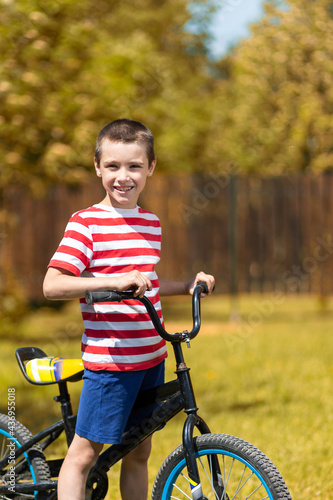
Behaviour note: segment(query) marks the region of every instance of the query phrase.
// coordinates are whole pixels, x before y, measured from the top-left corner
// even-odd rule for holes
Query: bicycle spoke
[[[244,499],[245,500],[247,500],[251,498],[253,494],[259,490],[262,486],[262,484],[260,484],[251,494]],[[260,499],[258,500],[264,500],[270,497],[266,496]]]
[[[181,475],[190,485],[190,481],[188,477],[183,473],[181,473]]]
[[[29,486],[36,482],[45,482],[52,479],[42,451],[39,445],[35,444],[29,457],[29,451],[25,452],[14,460],[13,451],[18,447],[26,442],[33,437],[29,430],[19,422],[15,420],[15,435],[12,434],[9,418],[5,415],[0,414],[0,449],[1,459],[5,461],[4,466],[1,471],[1,476],[0,481],[2,486],[15,487],[14,483],[20,485]],[[9,498],[16,498],[37,499],[37,491],[33,492],[9,493]],[[8,457],[8,463],[6,463],[6,457]],[[7,499],[7,496],[2,497]]]
[[[181,492],[184,496],[190,500],[192,500],[192,497],[188,496],[178,485],[174,483],[174,488],[175,488]],[[171,496],[171,498],[178,500],[177,497],[175,497]],[[183,474],[182,474],[185,479],[187,479]]]
[[[234,463],[234,459],[233,458],[229,471],[228,477],[226,480],[224,477],[224,490],[223,495],[224,493],[224,497],[226,500],[226,493],[229,480],[231,476],[232,471]],[[225,458],[223,455],[223,462],[224,466],[223,468],[225,471]]]
[[[223,463],[223,482],[224,486],[223,495],[223,499],[220,500],[226,500],[226,486],[227,488],[225,477],[226,473],[225,468],[225,458],[223,455],[222,459]]]
[[[213,481],[212,460],[212,455],[209,455],[208,458],[209,465],[210,475],[208,473],[205,466],[202,461],[201,457],[199,457],[199,461],[205,474],[212,489],[212,492],[213,498],[218,498],[218,495],[214,487]]]
[[[236,488],[236,495],[239,490],[241,483],[242,485],[243,478],[245,474],[245,472],[247,468],[248,467],[244,466],[243,472]],[[233,500],[232,498],[231,500]]]
[[[211,475],[211,482],[213,498],[215,498],[214,495],[218,498],[218,495],[214,486],[214,477],[213,464],[213,460],[212,455],[209,456],[209,460]],[[217,470],[216,473],[217,475]]]
[[[256,477],[252,471],[245,481],[243,483],[243,480],[245,473],[248,468],[249,467],[245,466],[241,477],[239,481],[234,494],[230,500],[235,500],[238,494],[248,482],[252,477]],[[260,481],[260,484],[251,492],[243,499],[247,500],[251,498],[262,486],[263,488],[263,485]],[[268,494],[266,496],[259,499],[257,500],[265,500],[269,498]],[[225,491],[226,493],[226,488]]]
[[[263,496],[258,497],[259,490],[264,487],[260,480],[247,465],[241,464],[233,458],[224,455],[220,455],[222,470],[221,476],[218,471],[214,471],[214,455],[217,459],[219,454],[207,454],[205,457],[207,462],[203,460],[204,456],[198,458],[199,471],[204,492],[208,499],[215,500],[237,500],[241,492],[243,493],[242,500],[265,500],[269,499],[266,489]],[[169,499],[178,500],[193,500],[190,492],[191,482],[183,469],[180,473],[178,479],[172,483],[173,492]],[[214,482],[214,478],[220,476],[220,479]],[[179,482],[180,477],[184,483]],[[236,465],[242,465],[241,469]],[[230,496],[228,498],[228,491]]]
[[[235,496],[242,490],[253,475],[253,474],[252,470],[248,478],[241,484],[241,480],[242,481],[245,474],[245,472],[247,469],[246,465],[244,468],[244,470],[241,479],[239,482],[235,493],[231,500],[235,500],[233,499],[237,497]]]

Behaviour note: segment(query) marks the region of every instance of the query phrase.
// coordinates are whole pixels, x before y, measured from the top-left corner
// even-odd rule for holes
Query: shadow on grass
[[[266,404],[265,400],[256,400],[249,402],[250,401],[244,402],[239,402],[232,404],[225,408],[227,410],[225,411],[236,412],[241,412],[251,410],[251,409],[264,406]]]

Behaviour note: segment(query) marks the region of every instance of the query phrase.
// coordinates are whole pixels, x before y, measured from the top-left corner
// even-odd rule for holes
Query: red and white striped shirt
[[[97,204],[87,209],[77,212],[70,218],[63,239],[48,266],[68,270],[76,276],[112,277],[127,273],[135,269],[146,275],[152,281],[153,289],[145,293],[154,305],[162,321],[162,313],[159,295],[159,284],[155,266],[160,259],[161,241],[161,229],[159,220],[155,215],[138,207],[134,209],[118,209],[101,204]],[[157,333],[143,305],[136,301],[130,300],[119,303],[105,303],[90,305],[82,298],[80,302],[85,329],[82,339],[82,357],[85,367],[92,370],[107,370],[118,371],[147,369],[160,363],[167,355],[165,342]]]

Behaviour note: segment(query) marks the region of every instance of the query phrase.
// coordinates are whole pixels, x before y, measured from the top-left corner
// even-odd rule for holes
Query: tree
[[[85,179],[91,169],[96,136],[101,127],[112,119],[127,116],[146,122],[158,139],[161,167],[191,169],[202,148],[202,132],[207,118],[204,103],[210,94],[212,77],[208,74],[204,35],[186,32],[183,27],[191,18],[187,0],[137,0],[134,5],[130,0],[42,0],[28,0],[21,2],[0,0],[0,99],[1,105],[0,128],[0,154],[3,159],[0,174],[0,187],[15,183],[29,186],[34,194],[41,195],[49,184],[58,181],[78,183]]]
[[[214,134],[207,143],[207,156],[224,159],[219,161],[220,168],[226,168],[230,160],[240,171],[275,174],[285,172],[322,171],[333,167],[332,133],[333,129],[333,57],[333,3],[328,0],[288,0],[286,8],[280,9],[276,2],[265,2],[266,13],[263,19],[252,27],[252,36],[240,44],[228,57],[217,64],[216,71],[225,76],[217,82],[215,91],[216,103],[211,123]]]

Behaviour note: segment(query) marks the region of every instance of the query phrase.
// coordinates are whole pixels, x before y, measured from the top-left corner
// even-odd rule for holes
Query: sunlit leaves
[[[270,4],[266,3],[266,15],[262,21],[252,27],[252,37],[242,43],[229,58],[229,81],[221,83],[217,92],[219,105],[215,109],[215,122],[221,122],[221,132],[219,136],[221,155],[225,155],[236,162],[240,170],[263,173],[279,173],[291,170],[296,171],[312,170],[317,171],[333,167],[332,159],[333,103],[333,21],[329,13],[331,2],[327,0],[310,2],[306,0],[289,0],[287,9],[281,10]]]
[[[188,0],[136,0],[135,5],[129,0],[117,1],[95,0],[27,0],[23,2],[0,0],[0,151],[3,161],[0,172],[0,187],[15,181],[27,185],[37,194],[43,194],[43,187],[54,182],[79,182],[92,172],[92,160],[96,135],[103,125],[113,119],[126,116],[146,122],[155,134],[159,169],[171,171],[226,170],[231,163],[240,171],[267,173],[310,170],[319,171],[332,167],[333,65],[333,22],[331,1],[288,0],[286,9],[279,8],[280,2],[267,2],[264,19],[252,27],[252,35],[214,67],[207,59],[207,51],[204,45],[207,20],[216,2],[201,0],[193,3],[198,35],[184,30],[191,18]],[[202,23],[198,22],[202,11]]]
[[[0,187],[14,182],[28,185],[35,194],[43,194],[43,187],[54,182],[81,182],[92,170],[94,143],[98,132],[103,125],[113,119],[125,116],[144,121],[153,130],[160,146],[159,168],[192,169],[206,118],[205,113],[197,114],[198,109],[205,109],[204,103],[210,92],[203,36],[185,32],[184,27],[191,17],[186,0],[139,0],[134,4],[128,0],[119,1],[93,0],[28,0],[24,2],[1,0],[0,5],[0,131],[1,138],[0,151],[3,161],[0,176]]]

